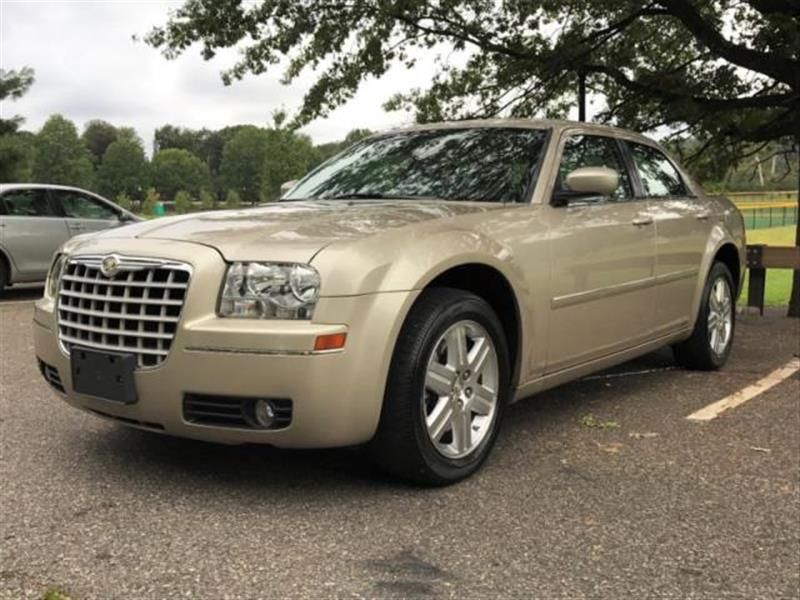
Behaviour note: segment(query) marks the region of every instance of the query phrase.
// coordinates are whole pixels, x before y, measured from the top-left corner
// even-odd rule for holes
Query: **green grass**
[[[792,285],[792,271],[787,269],[768,269],[765,296],[765,306],[782,306],[788,304]],[[792,246],[795,242],[795,226],[791,226],[752,230],[747,230],[747,244],[763,244],[783,246]],[[748,278],[746,273],[740,303],[744,306],[747,302],[747,292]]]

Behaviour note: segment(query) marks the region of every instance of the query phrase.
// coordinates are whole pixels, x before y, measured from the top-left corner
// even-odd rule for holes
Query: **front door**
[[[54,194],[63,211],[71,235],[100,231],[106,229],[120,225],[120,212],[107,203],[88,194],[73,190],[54,190]]]
[[[692,306],[700,277],[705,275],[699,272],[711,231],[711,209],[707,200],[694,197],[674,164],[657,148],[641,144],[627,142],[641,185],[642,194],[649,199],[656,232],[656,259],[655,274],[657,290],[655,309],[657,326],[662,333],[688,328],[692,318]]]
[[[548,206],[551,273],[547,373],[553,373],[634,346],[646,340],[653,328],[654,310],[653,280],[655,257],[655,234],[647,200],[635,199],[632,179],[623,158],[621,146],[615,138],[584,134],[572,134],[564,140],[559,170],[555,187],[560,189],[567,174],[578,167],[602,166],[617,170],[621,182],[612,196],[581,199],[562,207]]]

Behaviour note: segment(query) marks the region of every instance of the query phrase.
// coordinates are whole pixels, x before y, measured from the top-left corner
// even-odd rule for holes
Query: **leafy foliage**
[[[108,147],[118,139],[119,132],[116,127],[104,120],[91,120],[85,126],[81,139],[91,154],[95,164],[99,164]]]
[[[76,127],[72,122],[60,115],[53,115],[46,122],[35,138],[35,154],[32,177],[34,181],[55,184],[71,185],[87,188],[91,187],[94,173],[88,151],[78,136]]]
[[[33,161],[35,152],[32,134],[12,134],[0,135],[0,183],[13,183],[26,182],[31,181]]]
[[[19,70],[10,70],[0,69],[0,104],[7,100],[16,100],[22,97],[29,89],[34,81],[34,72],[30,67],[25,67]],[[9,119],[4,119],[0,118],[0,135],[4,135],[14,133],[23,121],[22,117],[15,116]]]
[[[307,69],[319,72],[292,124],[304,124],[348,100],[366,78],[383,76],[393,64],[412,66],[419,51],[446,50],[430,86],[390,99],[388,107],[414,110],[418,121],[494,116],[564,116],[574,104],[578,78],[584,75],[589,90],[604,94],[608,103],[595,119],[645,131],[668,125],[676,134],[694,134],[704,151],[712,148],[739,157],[749,144],[800,133],[800,5],[790,0],[652,0],[649,4],[627,0],[511,0],[434,0],[335,2],[260,0],[256,2],[191,0],[175,11],[166,24],[151,31],[147,41],[172,58],[199,42],[204,59],[211,59],[219,49],[240,45],[243,58],[222,76],[226,84],[249,73],[261,74],[280,62],[288,65],[282,77],[288,84]]]
[[[177,214],[185,214],[191,211],[192,207],[193,200],[190,194],[183,190],[179,190],[175,197],[175,210]]]
[[[142,214],[147,215],[153,215],[156,207],[159,202],[161,202],[161,197],[155,188],[150,187],[145,194],[145,198],[142,204],[141,209]]]
[[[284,182],[298,178],[304,175],[315,161],[316,156],[314,148],[310,138],[304,135],[299,135],[292,131],[284,129],[271,129],[267,131],[269,149],[263,168],[262,197],[266,200],[276,200],[280,195],[280,187]]]
[[[168,199],[174,198],[179,190],[184,190],[193,195],[198,195],[201,189],[209,188],[211,183],[209,171],[207,165],[200,159],[187,150],[177,149],[167,149],[158,151],[153,158],[151,166],[151,183],[162,195]]]
[[[115,197],[114,201],[117,205],[126,210],[131,210],[132,206],[132,202],[130,197],[124,191]]]
[[[202,210],[213,210],[215,203],[215,199],[213,195],[208,190],[202,189],[199,196],[200,204]]]
[[[270,148],[270,141],[266,132],[256,127],[251,126],[242,128],[225,145],[220,170],[220,180],[225,189],[234,190],[246,202],[254,204],[260,200],[262,191],[264,185],[265,165]]]
[[[148,180],[148,165],[141,142],[137,139],[124,138],[113,142],[107,147],[97,172],[97,187],[101,194],[109,197],[113,197],[119,194],[125,194],[131,197],[141,198],[143,191],[147,186]]]
[[[225,207],[228,209],[235,209],[239,208],[241,204],[241,200],[238,194],[235,190],[228,190],[225,201]]]
[[[243,126],[235,126],[223,128],[215,131],[204,128],[197,130],[169,125],[165,125],[156,130],[154,138],[155,151],[174,148],[187,150],[202,159],[207,165],[212,176],[216,176],[219,172],[223,154],[223,147]]]

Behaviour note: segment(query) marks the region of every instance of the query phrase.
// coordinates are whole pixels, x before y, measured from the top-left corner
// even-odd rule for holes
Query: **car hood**
[[[436,219],[447,219],[464,214],[490,210],[504,206],[498,203],[439,201],[358,201],[313,201],[275,203],[264,207],[209,212],[150,220],[98,234],[96,238],[128,238],[170,240],[196,243],[215,248],[229,261],[268,259],[278,261],[308,262],[320,250],[332,242],[355,240],[392,230]]]

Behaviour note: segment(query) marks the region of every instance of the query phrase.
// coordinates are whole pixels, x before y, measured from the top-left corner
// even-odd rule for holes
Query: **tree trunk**
[[[795,269],[793,273],[793,279],[792,290],[789,304],[788,315],[790,317],[800,318],[800,269]],[[797,202],[798,206],[797,213],[796,226],[795,245],[800,247],[800,136],[797,139],[797,152],[798,184],[797,189],[798,195]]]

